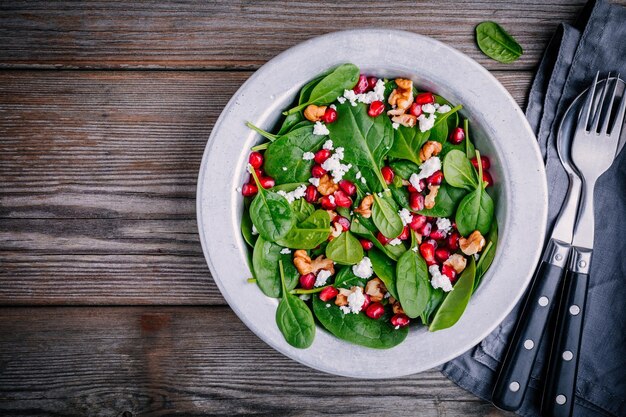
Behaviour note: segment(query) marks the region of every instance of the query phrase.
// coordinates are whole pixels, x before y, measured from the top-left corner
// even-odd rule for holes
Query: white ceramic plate
[[[198,227],[205,256],[214,280],[232,309],[255,334],[281,353],[308,366],[330,373],[352,377],[373,378],[395,377],[419,372],[439,365],[465,352],[489,334],[512,309],[525,290],[539,257],[545,231],[547,212],[547,189],[545,173],[536,139],[521,110],[506,90],[488,71],[464,54],[435,40],[408,32],[383,30],[357,30],[333,33],[307,41],[288,50],[271,60],[250,77],[228,103],[215,125],[206,147],[199,175],[197,194]],[[433,91],[455,104],[464,104],[462,115],[470,118],[475,145],[491,160],[500,236],[495,260],[459,322],[449,329],[430,334],[424,327],[413,327],[404,342],[390,350],[377,350],[353,345],[336,338],[319,326],[312,347],[302,350],[287,345],[275,323],[276,300],[264,296],[256,286],[245,282],[251,276],[246,259],[247,248],[240,232],[242,197],[236,190],[244,181],[249,148],[261,139],[243,123],[248,120],[264,129],[271,129],[280,117],[280,112],[290,104],[302,85],[328,68],[346,62],[354,63],[365,73],[383,77],[410,77],[422,89]]]

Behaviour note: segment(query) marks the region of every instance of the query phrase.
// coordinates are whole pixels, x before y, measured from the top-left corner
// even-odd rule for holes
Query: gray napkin
[[[595,240],[581,350],[574,411],[574,416],[626,416],[626,150],[618,156],[611,168],[598,181],[595,192]],[[541,62],[531,90],[526,114],[537,136],[546,165],[549,188],[549,225],[553,223],[564,199],[567,187],[567,177],[558,159],[555,146],[556,131],[562,115],[574,98],[590,84],[597,70],[606,76],[607,71],[619,72],[626,77],[626,8],[599,0],[589,2],[583,10],[579,20],[574,26],[564,24],[560,25]],[[493,333],[468,352],[441,367],[442,373],[463,388],[486,400],[490,400],[494,382],[510,336],[519,313],[519,304]],[[551,332],[547,332],[539,347],[538,357],[522,408],[517,412],[524,416],[538,416],[551,336]]]

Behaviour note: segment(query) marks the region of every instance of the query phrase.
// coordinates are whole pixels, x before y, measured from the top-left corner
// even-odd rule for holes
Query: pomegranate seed
[[[264,159],[262,154],[258,152],[255,151],[250,153],[249,158],[249,163],[254,169],[258,169],[262,167]]]
[[[350,197],[342,190],[338,190],[334,192],[334,194],[335,204],[340,207],[348,208],[352,205],[352,201]]]
[[[374,89],[378,80],[376,77],[368,77],[367,82],[368,80],[368,89]]]
[[[255,169],[255,173],[258,179],[259,178],[264,177],[264,171],[261,169]],[[250,179],[250,183],[254,183],[254,180],[251,175]]]
[[[444,178],[443,172],[440,170],[438,170],[429,177],[426,180],[429,185],[440,185],[442,182]]]
[[[435,101],[434,95],[430,92],[426,92],[424,93],[420,93],[416,95],[414,102],[421,105],[428,104],[433,104]]]
[[[378,232],[376,238],[377,236],[377,240],[383,245],[387,245],[392,239],[390,239],[385,236],[380,232]]]
[[[447,239],[447,244],[450,250],[453,251],[457,251],[459,248],[459,243],[460,235],[459,233],[455,231],[450,234]]]
[[[318,151],[317,151],[314,156],[314,161],[318,164],[323,164],[331,155],[331,151],[326,149],[322,149]]]
[[[250,197],[256,195],[258,191],[258,187],[254,184],[247,183],[249,184],[244,184],[242,187],[242,195],[245,197]]]
[[[490,161],[487,157],[481,156],[481,162],[483,171],[484,170],[488,170],[490,167]],[[476,157],[475,157],[471,159],[472,166],[473,165],[474,166],[477,171],[478,169],[478,162]]]
[[[428,244],[432,245],[436,250],[438,246],[437,240],[436,242],[435,240],[431,238],[426,240],[425,239],[424,243],[430,243]]]
[[[337,112],[335,109],[328,107],[330,108],[327,108],[324,114],[321,119],[324,123],[329,124],[335,122],[337,119]]]
[[[385,107],[383,102],[381,101],[373,101],[370,105],[368,111],[368,115],[371,117],[376,117],[380,115],[384,112]]]
[[[371,299],[369,295],[368,294],[364,294],[364,301],[361,307],[362,311],[363,310],[367,309],[371,302]]]
[[[356,94],[361,94],[367,91],[368,87],[368,82],[367,78],[364,74],[360,74],[359,77],[358,81],[353,90]]]
[[[357,190],[355,184],[348,180],[341,180],[338,184],[341,189],[350,196],[354,195],[355,194]]]
[[[359,239],[360,243],[364,250],[368,251],[372,249],[374,246],[373,242],[370,241],[366,239]]]
[[[328,210],[333,210],[336,208],[336,204],[333,199],[332,201],[330,197],[331,196],[323,196],[320,201],[320,203],[323,209]]]
[[[381,170],[381,173],[384,179],[387,184],[391,184],[392,183],[395,176],[395,174],[392,168],[388,166],[384,166]]]
[[[275,181],[273,178],[269,177],[261,177],[259,180],[260,183],[262,187],[266,189],[271,188],[275,186]]]
[[[410,225],[411,229],[417,232],[427,223],[427,219],[426,216],[420,215],[413,215],[413,219]]]
[[[449,136],[449,141],[454,144],[460,144],[465,138],[465,133],[463,129],[459,127],[455,127]]]
[[[390,319],[390,323],[395,327],[395,326],[399,327],[403,327],[407,326],[410,322],[410,319],[405,314],[399,313],[397,314],[396,314]]]
[[[384,306],[379,302],[374,302],[369,305],[366,310],[365,313],[369,318],[374,319],[379,319],[384,313]]]
[[[444,231],[437,229],[430,233],[429,237],[435,240],[442,240],[446,238],[446,234]]]
[[[410,193],[418,193],[417,189],[411,185],[409,185],[411,184],[407,185],[407,191]]]
[[[435,264],[436,262],[434,258],[435,248],[431,243],[424,242],[419,246],[419,250],[422,256],[426,262],[429,266]]]
[[[310,203],[313,203],[317,201],[319,197],[319,194],[316,187],[313,185],[308,185],[305,194],[305,200]]]
[[[408,225],[405,225],[403,230],[399,236],[398,235],[398,239],[402,240],[406,240],[409,238],[410,234],[410,230]]]
[[[441,271],[442,274],[446,276],[450,279],[450,281],[454,283],[456,280],[457,274],[455,269],[450,265],[443,265]]]
[[[316,279],[315,274],[311,273],[307,273],[309,274],[301,275],[299,279],[300,286],[304,289],[312,289],[314,286]]]
[[[316,178],[320,178],[324,176],[324,175],[328,172],[319,165],[314,165],[311,170],[312,176]]]
[[[334,220],[334,222],[340,225],[341,225],[343,231],[348,231],[350,228],[350,221],[346,217],[340,216],[336,216]]]
[[[415,116],[418,117],[422,114],[422,108],[421,104],[415,103],[413,103],[410,108],[410,113]]]
[[[424,196],[417,192],[415,192],[410,194],[409,198],[409,202],[410,208],[414,211],[419,211],[424,209]]]
[[[419,234],[423,237],[429,237],[432,230],[432,225],[431,223],[427,223],[423,225],[417,232]]]
[[[483,181],[487,183],[487,186],[489,186],[493,184],[493,180],[491,176],[488,171],[483,171]]]
[[[320,300],[324,301],[325,302],[329,301],[336,297],[338,293],[338,290],[333,287],[326,287],[320,292],[319,296]]]
[[[437,248],[435,251],[435,257],[437,261],[442,262],[446,261],[450,256],[450,253],[448,249],[444,248]]]

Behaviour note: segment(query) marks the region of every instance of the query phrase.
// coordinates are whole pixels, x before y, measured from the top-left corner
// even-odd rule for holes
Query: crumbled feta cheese
[[[320,180],[321,179],[313,177],[308,180],[309,182],[310,183],[316,187],[319,186]]]
[[[300,199],[304,197],[306,193],[306,185],[303,184],[299,186],[294,190],[290,192],[285,192],[284,190],[280,190],[276,193],[283,196],[288,200],[289,203],[295,202],[293,201]]]
[[[346,101],[347,100],[343,97],[338,97],[337,100],[340,104],[344,104]]]
[[[398,325],[397,325],[393,328],[396,330],[397,330],[401,327]]]
[[[396,122],[392,123],[392,125],[393,129],[397,130],[399,128],[400,124]]]
[[[330,202],[334,205],[335,203],[335,199],[333,195],[329,195],[328,197]]]
[[[323,149],[330,150],[331,152],[334,148],[334,145],[332,140],[329,139],[328,141],[327,139],[323,145]]]
[[[335,150],[335,154],[339,160],[343,160],[344,158],[344,148],[342,147],[337,147]]]
[[[341,161],[344,155],[344,150],[342,147],[338,147],[333,155],[323,162],[321,166],[323,169],[331,173],[334,182],[338,183],[342,180],[344,175],[351,169],[352,165],[350,164],[346,165],[341,163]]]
[[[437,228],[439,230],[445,233],[446,234],[451,230],[452,226],[451,221],[447,218],[438,218],[436,222]]]
[[[313,134],[316,135],[322,136],[329,135],[329,131],[325,124],[319,121],[316,121],[313,130]]]
[[[390,292],[386,292],[384,295],[384,298],[387,299],[391,297],[391,293]]]
[[[315,156],[313,152],[307,152],[303,153],[302,159],[306,161],[311,160],[313,160]]]
[[[339,307],[341,311],[342,311],[344,315],[350,313],[350,308],[347,306],[341,306]]]
[[[451,107],[448,105],[443,105],[438,108],[437,107],[437,112],[440,113],[446,113],[451,111]]]
[[[358,180],[362,178],[362,174],[359,170],[354,177]]]
[[[417,119],[419,123],[419,128],[421,132],[425,132],[433,128],[435,123],[435,115],[434,113],[427,116],[424,114],[420,115]]]
[[[371,261],[368,257],[364,257],[358,264],[352,266],[352,271],[357,277],[362,278],[369,278],[374,274]]]
[[[390,241],[389,240],[389,245],[393,246],[397,246],[401,244],[402,242],[399,238],[395,238]]]
[[[363,293],[363,289],[357,286],[353,288],[352,292],[347,296],[348,305],[340,307],[343,313],[346,314],[350,313],[357,314],[360,312],[365,301],[365,297]]]
[[[316,280],[314,286],[318,287],[326,285],[327,282],[329,277],[331,276],[331,272],[326,270],[320,270],[316,276]]]
[[[411,250],[415,252],[416,254],[418,251],[418,246],[416,246],[411,249]]]
[[[423,104],[421,108],[424,113],[433,114],[436,110],[435,106],[432,104]]]
[[[362,184],[366,184],[366,179],[363,177],[361,177],[360,180]]]
[[[310,300],[311,297],[310,294],[301,294],[299,297],[301,300],[306,301]]]
[[[344,92],[343,97],[344,97],[349,101],[352,106],[356,106],[357,105],[356,100],[357,102],[357,97],[356,93],[352,90],[344,90]]]
[[[429,177],[441,169],[441,161],[439,157],[433,156],[419,166],[421,172],[411,174],[409,181],[411,185],[419,191],[422,191],[419,183],[421,179],[425,179]]]
[[[473,255],[475,260],[478,261],[480,257],[480,255],[481,254],[477,253]]]
[[[258,231],[254,225],[252,225],[252,230],[251,228],[252,235],[258,235]]]
[[[384,101],[385,83],[382,79],[379,79],[373,89],[373,90],[366,93],[357,94],[352,90],[344,90],[343,97],[338,98],[339,103],[342,103],[348,100],[352,106],[356,106],[357,102],[360,103],[370,104],[375,101]],[[343,99],[343,101],[339,100],[339,99]]]
[[[283,248],[280,252],[280,254],[290,254],[291,252],[292,251],[288,248]]]
[[[283,171],[287,171],[289,169],[285,166],[283,166],[282,169]]]
[[[336,110],[337,109],[335,105],[333,104],[332,104],[328,107],[334,110]]]
[[[431,265],[428,269],[431,276],[431,284],[434,289],[441,288],[445,292],[449,292],[453,290],[452,284],[449,278],[441,273],[438,265]]]
[[[404,226],[405,225],[412,223],[413,217],[411,213],[408,209],[404,208],[398,212],[399,215],[402,220]]]
[[[328,303],[324,306],[326,306],[326,308],[330,308],[331,306],[332,305]]]

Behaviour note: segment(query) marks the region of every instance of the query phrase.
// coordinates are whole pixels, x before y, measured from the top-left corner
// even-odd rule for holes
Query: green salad
[[[447,328],[457,323],[495,255],[497,236],[493,199],[487,191],[492,182],[489,159],[481,155],[469,138],[468,121],[459,115],[462,106],[416,86],[407,78],[385,79],[364,75],[354,64],[344,64],[321,74],[302,87],[296,102],[285,112],[273,134],[248,123],[265,141],[253,148],[248,161],[249,180],[239,189],[244,199],[242,234],[250,248],[251,282],[255,282],[265,296],[280,299],[275,320],[286,341],[294,347],[307,348],[314,342],[316,322],[339,339],[371,348],[387,349],[402,343],[412,326],[427,326],[431,332]]]

